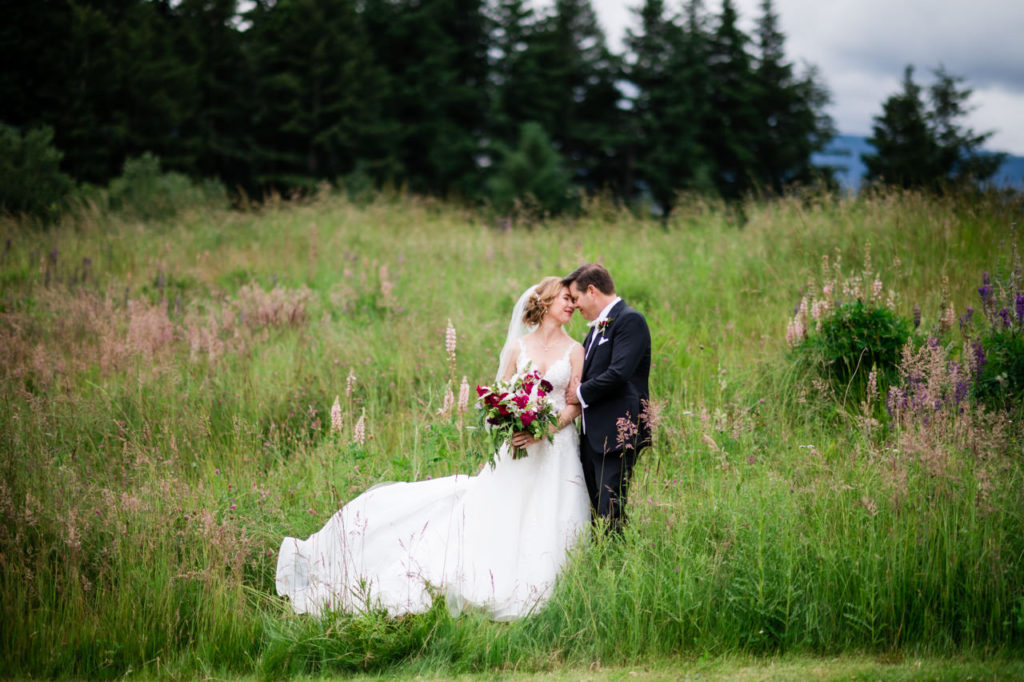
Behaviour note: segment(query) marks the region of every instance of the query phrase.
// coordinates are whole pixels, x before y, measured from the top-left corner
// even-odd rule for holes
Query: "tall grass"
[[[330,195],[302,204],[270,204],[255,213],[200,210],[146,223],[99,212],[81,213],[45,230],[5,221],[0,269],[0,595],[0,655],[8,672],[26,675],[114,677],[138,669],[177,674],[382,669],[397,665],[428,672],[544,667],[565,662],[610,664],[683,653],[901,651],[1019,651],[1024,637],[1024,535],[1019,424],[951,421],[949,428],[896,422],[881,430],[821,395],[788,356],[785,326],[825,253],[855,268],[868,245],[904,315],[920,305],[925,326],[936,323],[945,298],[959,311],[974,301],[973,282],[998,256],[1021,206],[1004,200],[956,201],[893,193],[861,199],[797,197],[730,210],[695,199],[664,225],[603,204],[592,205],[584,217],[506,231],[473,213],[431,201],[384,197],[360,206]],[[483,438],[438,414],[451,375],[443,342],[449,319],[458,332],[455,378],[481,382],[491,377],[511,306],[525,286],[594,258],[608,265],[623,296],[646,314],[653,333],[652,391],[662,415],[656,446],[641,458],[631,495],[631,521],[621,543],[594,539],[574,555],[553,600],[537,615],[513,624],[494,624],[474,612],[453,620],[442,605],[421,616],[393,620],[379,614],[296,617],[274,593],[273,573],[281,537],[307,535],[361,490],[381,480],[410,480],[474,470],[485,454]],[[327,413],[336,396],[343,408],[343,428],[332,433]],[[364,443],[353,437],[360,416],[368,433]]]

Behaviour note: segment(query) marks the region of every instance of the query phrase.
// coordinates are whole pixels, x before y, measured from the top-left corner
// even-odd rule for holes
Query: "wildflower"
[[[973,315],[974,310],[972,307],[968,307],[965,313],[959,317],[959,322],[960,328],[962,332],[970,325]]]
[[[366,435],[365,414],[364,412],[356,423],[353,432],[353,440],[356,444],[361,446],[365,444]]]
[[[945,310],[940,320],[940,327],[943,332],[951,330],[956,319],[955,311],[953,305],[949,304]]]
[[[913,325],[915,329],[919,327],[921,323],[921,310],[919,305],[915,304],[913,308]]]
[[[882,282],[877,277],[872,284],[872,300],[877,301],[881,299],[883,288]]]
[[[1002,321],[1004,329],[1009,329],[1011,325],[1010,312],[1006,307],[1002,307],[998,313]]]
[[[438,410],[437,414],[444,417],[448,417],[451,413],[455,402],[453,393],[449,384],[446,388],[444,395],[442,407]]]
[[[449,318],[445,334],[445,345],[450,364],[454,365],[457,341],[457,333]]]
[[[982,372],[983,368],[986,363],[986,357],[983,346],[979,341],[975,341],[973,345],[973,365],[976,375],[980,376]]]
[[[457,409],[459,414],[465,413],[468,408],[470,388],[466,376],[463,376],[460,386],[458,398]]]
[[[990,277],[987,271],[983,273],[983,285],[978,288],[978,292],[983,302],[987,304],[993,293],[993,288],[990,282]]]
[[[356,381],[356,377],[351,368],[346,381],[346,397],[350,397],[352,393]]]
[[[1016,309],[1017,320],[1019,324],[1024,324],[1024,293],[1017,294],[1015,303]]]
[[[628,411],[626,417],[619,418],[616,423],[617,429],[617,447],[620,449],[631,450],[635,448],[635,443],[638,432],[637,424],[629,418]]]
[[[875,367],[873,365],[868,377],[867,398],[868,404],[870,405],[874,398],[878,393],[877,380],[877,372]]]
[[[330,414],[331,424],[331,432],[340,432],[342,429],[342,416],[339,398],[336,396],[335,400],[331,408]]]

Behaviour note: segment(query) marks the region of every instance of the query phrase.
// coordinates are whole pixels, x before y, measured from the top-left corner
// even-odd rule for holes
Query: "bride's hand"
[[[524,448],[539,442],[539,440],[533,437],[528,432],[514,432],[509,441],[512,446],[518,448]]]

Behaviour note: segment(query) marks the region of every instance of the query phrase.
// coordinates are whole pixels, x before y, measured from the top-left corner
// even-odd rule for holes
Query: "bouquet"
[[[553,441],[553,435],[549,430],[549,424],[557,424],[557,416],[554,406],[547,397],[553,389],[551,383],[541,378],[540,372],[534,371],[505,382],[498,382],[493,386],[477,386],[478,399],[477,408],[496,448],[503,442],[508,442],[515,431],[523,431],[538,439],[545,438]],[[514,460],[525,456],[525,451],[519,448],[513,448],[512,453]]]

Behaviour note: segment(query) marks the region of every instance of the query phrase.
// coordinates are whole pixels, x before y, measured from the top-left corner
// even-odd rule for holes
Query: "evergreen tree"
[[[821,150],[835,134],[830,118],[823,111],[829,100],[828,92],[817,80],[815,71],[811,70],[800,79],[795,76],[792,65],[786,58],[784,48],[785,39],[778,26],[778,17],[774,10],[772,0],[763,0],[755,34],[756,55],[754,103],[759,122],[754,149],[757,182],[778,195],[791,183],[809,183],[819,171],[811,164],[811,153]]]
[[[963,86],[964,78],[949,74],[941,65],[935,72],[936,82],[930,87],[931,117],[932,126],[940,151],[940,167],[945,170],[946,177],[956,184],[984,181],[992,177],[1003,161],[1005,154],[999,153],[980,154],[979,149],[991,136],[993,132],[977,133],[969,128],[964,129],[960,121],[970,110],[966,104],[973,91]]]
[[[593,189],[621,189],[623,173],[621,154],[627,140],[624,128],[624,116],[618,105],[621,95],[615,83],[620,70],[618,61],[607,48],[605,38],[589,0],[556,0],[554,14],[545,17],[527,51],[534,64],[543,68],[534,70],[542,80],[536,84],[535,101],[542,102],[543,110],[537,120],[549,133],[565,159],[576,182]]]
[[[942,69],[936,71],[937,82],[931,87],[929,101],[925,101],[921,86],[913,80],[913,67],[908,65],[905,69],[901,92],[892,95],[884,102],[882,114],[875,117],[872,136],[867,141],[876,148],[874,153],[863,155],[868,180],[901,187],[940,190],[946,186],[986,180],[995,172],[1002,160],[1001,154],[981,155],[978,148],[992,133],[977,134],[971,129],[963,129],[959,121],[967,112],[966,103],[972,91],[961,86],[962,79],[951,76]]]
[[[195,104],[193,76],[174,51],[175,26],[168,2],[148,2],[141,0],[109,0],[105,3],[70,0],[63,2],[9,2],[3,6],[0,38],[5,46],[5,60],[19,67],[5,70],[0,82],[1,120],[20,127],[52,126],[55,146],[65,154],[61,166],[79,180],[101,183],[117,175],[125,157],[150,150],[164,158],[171,167],[186,167],[191,161],[179,135],[184,121],[191,115]]]
[[[702,112],[699,104],[701,93],[694,69],[702,67],[696,54],[697,42],[672,18],[665,16],[664,0],[647,0],[638,13],[641,25],[639,32],[628,30],[626,40],[629,57],[625,69],[625,75],[635,88],[630,115],[637,180],[649,191],[665,217],[670,213],[676,193],[682,189],[694,187],[700,177],[700,170],[705,162],[698,142]]]
[[[702,127],[702,142],[711,160],[713,181],[718,193],[727,198],[736,198],[753,188],[756,177],[756,162],[754,150],[759,122],[754,100],[756,87],[750,56],[746,50],[750,39],[738,28],[736,11],[731,0],[723,0],[721,13],[717,18],[717,24],[711,36],[707,57],[711,86],[707,124]]]
[[[501,149],[502,156],[488,185],[493,204],[498,210],[507,213],[519,207],[523,210],[540,214],[557,214],[571,207],[574,201],[569,176],[563,166],[561,157],[552,145],[550,139],[539,124],[527,122],[521,128],[518,146],[513,149],[505,147]]]
[[[524,122],[530,121],[543,126],[551,125],[555,117],[547,113],[544,103],[534,97],[545,80],[545,65],[537,59],[536,50],[529,49],[537,31],[537,17],[525,0],[498,0],[491,11],[490,66],[489,74],[492,93],[491,99],[490,130],[494,143],[510,146],[514,144]]]
[[[389,142],[405,179],[414,190],[442,195],[451,193],[473,197],[483,189],[478,161],[488,122],[488,25],[481,0],[367,0],[365,9],[373,51],[378,62],[385,66],[391,82],[385,104],[385,116],[392,124]]]
[[[355,0],[280,0],[272,5],[260,3],[250,15],[255,64],[258,74],[254,114],[258,183],[278,187],[310,187],[319,179],[334,179],[352,171],[372,149],[374,128],[379,115],[382,75],[373,62]]]
[[[193,70],[196,83],[196,103],[193,114],[183,125],[182,136],[194,161],[191,172],[206,177],[217,177],[229,185],[255,189],[252,175],[254,168],[252,129],[254,107],[251,98],[257,84],[251,62],[246,53],[245,34],[238,29],[243,19],[239,13],[237,0],[183,0],[175,8],[180,39],[176,41],[182,60]]]

